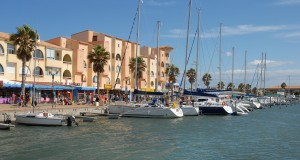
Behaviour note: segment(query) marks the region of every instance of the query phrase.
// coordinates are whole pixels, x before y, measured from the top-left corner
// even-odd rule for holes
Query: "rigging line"
[[[130,31],[128,38],[126,42],[126,46],[123,54],[120,67],[118,72],[117,77],[115,80],[114,89],[115,89],[117,82],[116,84],[118,77],[119,79],[119,77],[121,70],[124,60],[128,46],[129,41],[131,38],[131,36],[133,29],[136,19],[138,11],[138,7],[134,17],[132,25]]]
[[[198,29],[197,27],[194,37],[191,48],[190,49],[189,55],[187,59],[187,63],[185,64],[188,64],[189,60],[193,47],[195,40],[198,30]],[[185,69],[181,80],[180,87],[181,87],[184,76],[186,72],[186,71]]]
[[[255,70],[255,73],[254,73],[251,83],[251,87],[252,85],[257,72],[258,64]]]

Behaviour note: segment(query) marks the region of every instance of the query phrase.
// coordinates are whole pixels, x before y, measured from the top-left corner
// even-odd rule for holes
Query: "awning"
[[[75,89],[79,90],[92,91],[93,91],[97,89],[93,87],[88,87],[76,86]]]

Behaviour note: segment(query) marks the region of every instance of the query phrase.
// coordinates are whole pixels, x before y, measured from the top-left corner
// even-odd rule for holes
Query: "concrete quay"
[[[45,111],[54,114],[71,115],[76,116],[80,115],[80,112],[90,112],[96,109],[96,108],[103,112],[104,115],[104,111],[106,108],[106,106],[97,106],[97,107],[94,105],[57,105],[52,108],[52,104],[39,104],[34,108],[34,112],[41,112]],[[22,107],[14,105],[8,104],[1,104],[0,107],[0,122],[3,122],[4,118],[4,114],[5,114],[9,115],[12,121],[15,121],[15,115],[20,114],[25,114],[31,112],[32,114],[33,110],[32,106]]]

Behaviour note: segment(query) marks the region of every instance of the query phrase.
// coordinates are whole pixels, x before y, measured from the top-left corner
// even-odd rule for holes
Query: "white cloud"
[[[225,52],[225,55],[229,57],[233,56],[232,55],[232,52]]]
[[[272,4],[277,5],[291,5],[300,4],[300,0],[280,0],[274,3]]]
[[[282,37],[285,38],[296,38],[300,37],[300,32],[291,32],[293,33],[282,34]]]
[[[225,36],[242,35],[261,32],[271,32],[283,30],[288,29],[289,27],[285,25],[274,25],[264,26],[260,26],[249,24],[244,24],[246,25],[228,26],[223,26],[222,29],[222,35]],[[214,29],[208,33],[204,34],[207,35],[204,37],[215,37],[219,36],[219,30],[220,29],[216,28]]]
[[[280,61],[266,60],[266,64],[268,68],[269,67],[281,66],[289,64],[293,64],[293,62],[291,61]],[[252,60],[254,61],[250,62],[251,65],[255,65],[256,67],[256,65],[261,63],[261,60]]]

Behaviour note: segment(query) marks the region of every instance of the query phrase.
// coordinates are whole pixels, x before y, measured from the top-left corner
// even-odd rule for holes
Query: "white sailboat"
[[[124,117],[137,117],[158,118],[175,118],[182,117],[183,115],[182,110],[174,105],[174,107],[167,107],[163,105],[156,102],[155,102],[151,104],[143,103],[145,104],[130,103],[126,104],[126,103],[117,104],[113,104],[108,106],[108,113],[111,114],[119,114]],[[138,0],[138,16],[137,21],[138,19],[137,26],[137,43],[135,44],[139,44],[139,31],[140,11],[140,6],[141,0]],[[138,49],[138,45],[136,48],[136,59],[135,76],[136,78],[137,76],[137,63]],[[135,81],[134,83],[135,87],[134,87],[135,89],[137,85],[137,81],[135,77]],[[157,51],[157,59],[159,56],[159,48]]]
[[[184,116],[198,116],[199,114],[199,107],[195,107],[194,104],[187,104],[185,101],[184,103],[180,105],[181,110],[182,109]],[[197,40],[197,49],[196,70],[196,83],[197,81],[198,72],[197,74],[198,65],[198,61],[199,45],[200,21],[200,12],[198,9],[198,23]],[[185,66],[187,65],[187,61],[188,47],[189,27],[190,23],[190,19],[191,9],[192,1],[190,0],[189,5],[189,9],[188,26],[186,46],[186,61]],[[184,83],[184,90],[185,88],[185,81]],[[186,71],[186,66],[185,69]],[[185,77],[184,78],[185,80]]]

